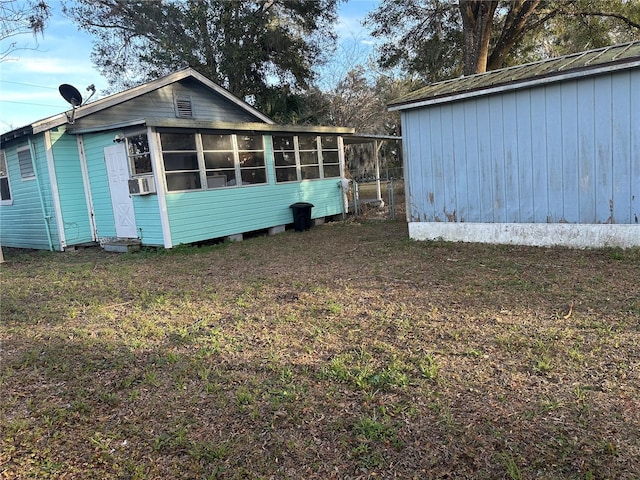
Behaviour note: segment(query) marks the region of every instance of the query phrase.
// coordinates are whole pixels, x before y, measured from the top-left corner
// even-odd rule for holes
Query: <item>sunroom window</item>
[[[320,178],[320,172],[319,159],[317,145],[317,137],[313,136],[299,136],[298,140],[301,176],[301,180],[314,179]]]
[[[238,161],[240,168],[241,177],[243,185],[263,184],[267,182],[263,139],[262,135],[237,135]]]
[[[217,133],[209,131],[201,133],[197,132],[191,133],[160,132],[167,186],[168,191],[179,191],[199,189],[215,189],[229,187],[254,185],[267,183],[267,178],[263,135]]]
[[[285,182],[337,177],[341,176],[338,138],[333,136],[313,136],[309,135],[291,136],[274,135],[272,138],[275,161],[276,181],[280,183]]]
[[[323,178],[340,177],[341,175],[339,153],[337,137],[333,136],[323,136],[321,139],[321,150],[323,173]]]
[[[294,140],[294,136],[279,136],[275,135],[272,137],[275,161],[276,182],[282,182],[297,181],[298,179],[296,156]]]
[[[177,191],[198,189],[202,188],[200,176],[200,171],[198,159],[198,155],[194,133],[161,133],[160,137],[162,148],[167,187],[168,191]]]
[[[236,185],[236,176],[233,143],[233,135],[202,134],[202,143],[206,173],[207,184],[207,188],[218,188]]]

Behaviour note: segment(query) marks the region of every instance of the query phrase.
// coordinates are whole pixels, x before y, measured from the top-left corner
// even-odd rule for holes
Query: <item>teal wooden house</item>
[[[291,205],[297,202],[313,203],[312,216],[315,221],[344,213],[346,198],[342,188],[344,167],[344,138],[354,135],[353,129],[337,127],[309,127],[280,125],[192,69],[185,69],[162,78],[3,134],[0,147],[0,244],[9,247],[60,250],[89,243],[128,240],[144,245],[170,248],[177,245],[228,237],[239,238],[244,233],[260,230],[280,231],[293,222]]]

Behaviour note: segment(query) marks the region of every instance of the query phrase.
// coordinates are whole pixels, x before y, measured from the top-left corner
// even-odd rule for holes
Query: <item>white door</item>
[[[104,152],[108,175],[108,179],[115,222],[116,236],[119,238],[138,238],[132,197],[129,194],[128,181],[130,177],[127,157],[124,143],[111,146],[105,147]]]

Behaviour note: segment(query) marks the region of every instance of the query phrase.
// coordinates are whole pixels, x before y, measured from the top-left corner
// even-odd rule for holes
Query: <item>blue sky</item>
[[[51,1],[53,14],[43,36],[38,36],[37,43],[31,33],[12,40],[36,48],[17,51],[0,64],[0,132],[5,132],[65,111],[69,105],[58,94],[58,85],[65,83],[73,84],[85,98],[88,94],[85,89],[93,83],[97,91],[92,100],[98,99],[106,88],[107,82],[94,68],[91,62],[92,39],[88,34],[78,31],[76,26],[62,15],[60,2]],[[340,19],[336,29],[340,39],[338,50],[331,65],[324,68],[319,84],[322,88],[330,87],[335,80],[346,74],[350,67],[365,61],[372,48],[372,40],[360,21],[378,4],[379,0],[350,0],[345,4],[341,4],[339,10]]]

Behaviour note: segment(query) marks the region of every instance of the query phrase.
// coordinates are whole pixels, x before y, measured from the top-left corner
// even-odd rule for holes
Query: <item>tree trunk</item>
[[[459,0],[459,6],[463,23],[464,47],[464,74],[469,75],[486,72],[487,64],[490,37],[494,14],[498,5],[498,0]]]
[[[487,68],[491,70],[502,68],[509,53],[512,49],[522,38],[524,33],[532,25],[529,25],[530,19],[540,4],[542,0],[517,0],[509,4],[509,11],[506,18],[502,33],[499,39],[496,43],[495,47],[488,59]]]

